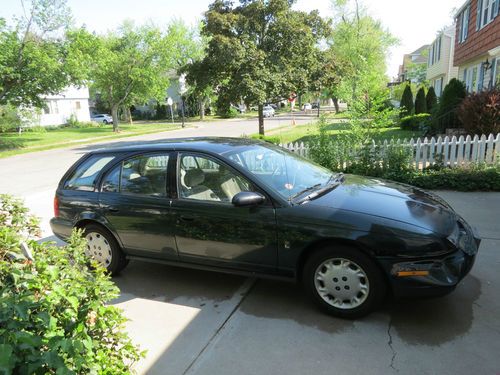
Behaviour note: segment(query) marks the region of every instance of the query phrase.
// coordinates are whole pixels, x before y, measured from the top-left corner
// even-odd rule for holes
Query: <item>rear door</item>
[[[167,175],[168,165],[171,159],[169,152],[157,152],[132,156],[122,161],[109,170],[102,180],[99,202],[101,212],[110,227],[118,236],[126,253],[131,255],[167,259],[177,259],[177,252],[174,235],[175,223],[170,207],[167,188]]]

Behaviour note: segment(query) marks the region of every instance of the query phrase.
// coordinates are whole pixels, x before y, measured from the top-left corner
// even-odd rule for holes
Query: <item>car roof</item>
[[[172,151],[176,150],[195,151],[200,151],[218,154],[223,154],[236,148],[247,148],[256,145],[269,145],[269,143],[257,140],[246,138],[214,137],[194,137],[192,138],[177,138],[161,141],[133,143],[129,145],[116,147],[100,149],[90,152],[94,154],[101,153],[109,153],[161,151],[164,150]]]

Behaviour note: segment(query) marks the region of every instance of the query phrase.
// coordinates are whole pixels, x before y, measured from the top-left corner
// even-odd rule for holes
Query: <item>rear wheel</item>
[[[117,275],[129,263],[113,235],[106,229],[99,225],[94,224],[90,224],[85,227],[84,236],[87,242],[86,255],[94,259],[106,268],[109,273],[113,275]]]
[[[322,309],[330,314],[343,318],[357,318],[367,315],[379,305],[386,293],[386,284],[381,272],[373,260],[356,248],[343,246],[333,246],[318,250],[311,255],[304,266],[303,280],[306,291],[310,296]]]

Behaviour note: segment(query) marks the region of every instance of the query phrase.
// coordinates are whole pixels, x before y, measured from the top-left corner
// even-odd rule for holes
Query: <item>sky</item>
[[[360,0],[365,6],[373,17],[379,19],[390,32],[400,40],[399,46],[393,47],[387,59],[388,68],[386,73],[391,77],[396,75],[405,53],[410,53],[425,44],[429,44],[434,40],[436,33],[444,27],[453,23],[453,14],[466,0]],[[150,21],[160,25],[174,18],[179,18],[192,25],[201,19],[211,1],[209,0],[68,0],[68,4],[71,8],[77,25],[85,24],[89,30],[103,32],[114,28],[126,19],[132,19],[138,24]],[[308,11],[317,8],[324,17],[332,15],[331,0],[297,0],[295,8]],[[10,20],[12,16],[21,14],[21,0],[0,0],[0,17]]]

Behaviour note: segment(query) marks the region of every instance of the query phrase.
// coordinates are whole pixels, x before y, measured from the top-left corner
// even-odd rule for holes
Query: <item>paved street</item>
[[[499,193],[477,193],[437,192],[446,199],[472,224],[478,228],[483,239],[477,261],[470,275],[463,280],[455,292],[441,299],[387,301],[380,311],[358,321],[339,320],[320,313],[306,298],[300,287],[290,284],[132,261],[123,274],[115,279],[122,295],[113,303],[123,308],[129,320],[128,329],[135,342],[148,351],[147,358],[138,364],[138,373],[159,374],[340,374],[352,373],[377,374],[500,374],[500,303],[498,288],[500,281],[500,225],[498,221]],[[50,236],[46,221],[52,214],[52,196],[60,176],[81,154],[103,144],[26,154],[0,160],[0,192],[8,192],[24,197],[29,207],[44,219],[44,235]],[[198,135],[218,135],[234,136],[256,132],[256,121],[244,121],[200,124],[196,127],[115,142],[108,146],[139,141]],[[285,125],[287,120],[279,118],[267,122],[267,128]]]

